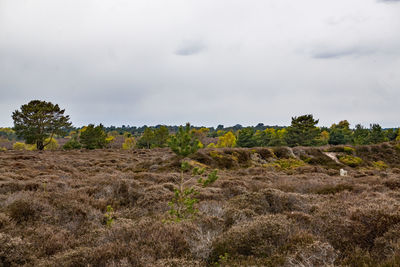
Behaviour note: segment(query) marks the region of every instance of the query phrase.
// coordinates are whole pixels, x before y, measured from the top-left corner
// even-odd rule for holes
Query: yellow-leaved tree
[[[136,141],[134,137],[126,137],[124,143],[122,145],[122,149],[126,150],[130,150],[134,149],[135,145],[136,145]]]
[[[218,138],[218,140],[217,147],[221,148],[224,147],[235,147],[236,145],[236,138],[234,134],[230,131],[226,133]]]

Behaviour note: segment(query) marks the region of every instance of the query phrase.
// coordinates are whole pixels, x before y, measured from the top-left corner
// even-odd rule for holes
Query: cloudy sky
[[[366,125],[375,122],[387,127],[400,127],[400,0],[392,0],[152,0],[0,0],[0,126],[12,126],[11,113],[30,100],[39,99],[58,103],[69,114],[75,126],[91,123],[102,123],[106,125],[131,125],[182,124],[188,121],[196,125],[254,125],[260,122],[270,125],[289,125],[292,116],[312,113],[320,121],[320,125],[327,125],[346,119],[353,125],[359,123]]]

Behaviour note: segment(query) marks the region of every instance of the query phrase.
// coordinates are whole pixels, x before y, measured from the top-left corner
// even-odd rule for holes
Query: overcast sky
[[[33,99],[51,101],[65,108],[75,126],[101,122],[106,125],[132,125],[181,124],[188,122],[197,125],[215,126],[222,123],[226,126],[237,124],[254,125],[260,122],[270,125],[290,125],[291,117],[311,113],[326,127],[345,118],[353,125],[361,123],[367,126],[373,122],[389,127],[400,127],[400,0],[394,0],[188,0],[0,0],[0,126],[12,126],[11,112]]]

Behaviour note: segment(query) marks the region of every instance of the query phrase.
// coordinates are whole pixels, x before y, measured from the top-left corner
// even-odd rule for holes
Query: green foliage
[[[215,182],[218,179],[217,170],[215,170],[208,174],[207,179],[203,179],[202,175],[204,174],[205,170],[204,168],[195,167],[192,171],[192,177],[186,181],[184,177],[184,172],[190,171],[191,165],[187,162],[182,162],[181,167],[181,175],[178,187],[174,189],[174,196],[168,204],[170,208],[169,213],[171,219],[167,220],[168,221],[179,222],[183,220],[189,220],[194,218],[198,212],[198,211],[194,205],[200,201],[195,197],[198,195],[198,191],[192,186],[188,187],[185,185],[190,182],[194,178],[200,176],[198,179],[198,184],[204,187],[208,186]]]
[[[97,149],[104,148],[107,144],[106,138],[107,138],[103,125],[101,124],[95,127],[93,124],[89,124],[89,125],[81,130],[80,137],[80,142],[83,146],[84,148],[89,149]]]
[[[154,131],[154,136],[153,147],[166,147],[169,135],[169,131],[167,127],[165,126],[160,126],[159,128]]]
[[[384,132],[382,128],[379,124],[372,124],[370,127],[369,143],[371,143],[375,144],[387,141],[387,139]]]
[[[328,144],[329,142],[330,136],[329,132],[324,130],[324,131],[321,132],[319,136],[315,139],[315,145],[318,146],[323,146]]]
[[[15,110],[12,115],[14,122],[14,129],[17,136],[24,139],[27,144],[36,144],[38,150],[43,150],[48,143],[44,140],[50,137],[50,141],[54,135],[62,135],[66,133],[65,128],[70,127],[69,116],[64,115],[65,110],[61,110],[57,104],[55,105],[50,102],[34,100],[26,104],[21,106],[21,110]]]
[[[381,161],[374,161],[376,162],[372,162],[373,167],[380,170],[385,170],[389,168],[389,167],[385,162]]]
[[[358,124],[355,127],[353,135],[353,143],[356,145],[365,145],[369,144],[369,130],[363,127],[362,125]]]
[[[352,132],[349,127],[350,125],[347,120],[343,120],[345,121],[341,121],[337,124],[333,124],[330,129],[329,145],[330,144],[335,145],[351,143],[352,139]]]
[[[343,148],[343,152],[347,153],[348,154],[353,154],[355,151],[355,149],[351,147],[346,146],[344,147]]]
[[[257,146],[257,141],[254,135],[255,134],[254,129],[253,129],[249,127],[248,128],[244,128],[239,131],[237,142],[237,146],[240,147],[248,147],[248,148]]]
[[[223,255],[219,255],[218,260],[218,262],[215,262],[214,265],[215,266],[219,267],[224,266],[226,266],[224,265],[228,262],[229,258],[229,253],[224,253]]]
[[[112,205],[108,205],[106,208],[106,213],[104,215],[105,221],[107,226],[110,227],[114,221],[115,217],[114,215],[114,211],[112,207],[110,206]]]
[[[146,148],[150,149],[154,143],[155,136],[154,131],[150,128],[146,128],[144,131],[143,135],[141,137],[138,141],[137,144],[138,148]]]
[[[126,137],[123,144],[122,145],[122,149],[126,150],[130,150],[134,149],[135,145],[136,145],[136,141],[134,137]]]
[[[0,138],[4,138],[10,141],[13,140],[15,140],[17,136],[16,137],[15,131],[10,128],[0,128]]]
[[[0,152],[7,151],[7,148],[4,147],[0,147]]]
[[[217,170],[216,169],[214,170],[210,173],[209,174],[207,178],[207,179],[200,178],[198,179],[198,183],[199,183],[204,187],[205,187],[215,182],[219,177],[217,174]]]
[[[188,122],[185,127],[181,126],[179,127],[178,132],[174,135],[170,137],[168,144],[172,151],[176,153],[177,155],[185,157],[196,152],[199,148],[199,142],[197,138],[192,135],[194,134],[190,132],[190,125]]]
[[[338,157],[339,161],[346,165],[350,166],[351,167],[356,167],[360,165],[364,161],[360,158],[355,156],[347,155],[343,155],[345,156],[340,156]]]
[[[77,149],[81,149],[82,147],[82,146],[77,139],[77,137],[72,137],[70,140],[63,145],[63,149],[68,150]]]
[[[305,115],[297,117],[293,117],[291,125],[287,128],[286,141],[289,146],[310,146],[314,144],[314,140],[318,137],[319,133],[319,129],[315,125],[318,124],[319,120],[314,120],[313,115]]]

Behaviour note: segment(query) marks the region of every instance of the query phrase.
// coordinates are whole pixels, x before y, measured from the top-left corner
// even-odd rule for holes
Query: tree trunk
[[[44,148],[44,146],[43,141],[37,141],[36,145],[38,150],[43,150]]]

